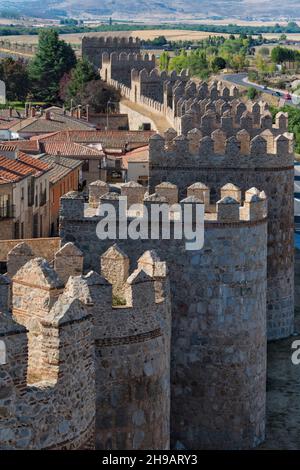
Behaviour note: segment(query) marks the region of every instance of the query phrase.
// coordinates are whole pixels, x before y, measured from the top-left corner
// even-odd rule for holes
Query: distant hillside
[[[143,0],[64,0],[57,2],[51,0],[52,7],[65,9],[71,12],[79,11],[92,13],[96,15],[104,15],[121,14],[136,15],[145,14],[150,17],[152,14],[156,14],[166,15],[170,14],[187,15],[192,14],[193,16],[197,15],[218,16],[240,16],[244,17],[263,16],[268,16],[269,18],[292,17],[300,17],[300,5],[298,0],[264,0],[266,1],[257,0],[188,0],[151,0],[151,8],[148,0]]]
[[[45,0],[41,3],[40,0],[0,0],[0,6],[7,8],[14,7],[18,9],[21,13],[30,15],[33,11],[35,16],[48,14],[52,11],[59,14],[67,13],[71,16],[86,13],[97,16],[104,15],[113,15],[132,18],[135,17],[140,18],[144,17],[148,19],[153,17],[167,20],[174,17],[178,18],[203,16],[212,17],[240,17],[244,18],[251,17],[267,17],[274,20],[282,18],[300,18],[300,4],[299,0],[227,0],[180,0],[152,0],[150,5],[149,0]]]

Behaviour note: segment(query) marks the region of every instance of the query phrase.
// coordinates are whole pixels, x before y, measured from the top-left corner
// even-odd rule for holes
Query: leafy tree
[[[287,62],[292,62],[299,61],[300,56],[299,51],[282,47],[278,46],[272,50],[271,57],[273,63],[280,64]]]
[[[222,70],[226,68],[226,60],[221,57],[216,57],[212,60],[211,64],[212,70],[215,72],[219,72],[217,71]]]
[[[54,103],[59,101],[59,84],[62,76],[76,66],[76,56],[71,46],[59,39],[58,32],[52,29],[42,30],[39,35],[38,51],[29,66],[29,76],[31,80],[35,99],[39,99],[49,103]]]
[[[168,53],[165,51],[161,54],[159,63],[160,69],[161,70],[168,70],[170,58]]]
[[[253,87],[250,87],[247,92],[247,95],[250,100],[254,100],[258,95],[259,93],[257,89]]]
[[[175,70],[179,73],[183,69],[189,69],[190,73],[203,79],[206,79],[209,75],[209,65],[206,54],[206,51],[201,49],[197,49],[193,51],[188,55],[186,51],[182,50],[179,55],[170,59],[169,70]]]
[[[98,113],[106,113],[108,108],[108,103],[110,103],[110,110],[116,110],[117,104],[120,100],[120,93],[112,87],[108,85],[104,81],[97,79],[99,80],[93,80],[86,84],[85,88],[80,97],[80,104],[84,106],[89,105],[92,111]]]
[[[283,33],[284,34],[281,34],[280,38],[279,36],[279,41],[286,41],[287,39],[287,35]]]
[[[157,37],[152,40],[152,45],[155,46],[162,46],[166,44],[168,42],[165,36],[162,35]]]
[[[248,66],[248,63],[244,54],[240,53],[241,54],[236,54],[232,56],[230,62],[230,66],[237,72],[238,72],[244,69]]]
[[[270,55],[270,51],[268,47],[261,47],[258,52],[259,52],[259,54],[265,57]]]
[[[0,63],[0,79],[4,81],[6,85],[6,93],[8,101],[24,101],[26,98],[29,91],[29,81],[27,68],[25,62],[21,59],[16,60],[10,57],[3,59]]]
[[[92,65],[88,60],[84,58],[84,59],[78,61],[75,68],[71,72],[66,88],[66,97],[67,101],[73,98],[76,102],[77,97],[80,101],[80,98],[85,89],[86,85],[93,80],[97,80],[100,78],[95,71]],[[66,77],[64,75],[63,79]]]

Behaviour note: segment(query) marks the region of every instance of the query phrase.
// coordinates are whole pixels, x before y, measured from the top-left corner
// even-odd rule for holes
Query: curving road
[[[221,79],[229,82],[238,86],[248,87],[248,88],[252,87],[264,93],[271,95],[275,95],[276,92],[279,92],[283,101],[287,104],[291,106],[298,107],[298,103],[290,100],[284,100],[284,92],[281,90],[270,88],[269,87],[265,89],[264,86],[252,83],[246,81],[248,74],[246,73],[237,73],[233,74],[222,74]],[[295,95],[291,95],[295,98],[299,103],[299,96]]]

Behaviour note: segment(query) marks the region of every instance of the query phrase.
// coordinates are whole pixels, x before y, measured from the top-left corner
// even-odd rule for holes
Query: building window
[[[21,239],[24,239],[24,224],[22,221],[21,226]]]
[[[21,200],[24,200],[24,189],[22,186],[21,191]]]
[[[5,365],[6,363],[7,358],[6,357],[6,346],[3,340],[0,340],[0,365]]]

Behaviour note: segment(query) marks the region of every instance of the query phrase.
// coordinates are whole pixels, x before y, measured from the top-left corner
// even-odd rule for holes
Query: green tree
[[[283,33],[284,34],[281,34],[280,38],[279,36],[279,41],[286,41],[287,39],[287,35]]]
[[[92,112],[99,113],[106,113],[107,110],[112,111],[116,110],[118,107],[118,103],[120,100],[120,93],[112,87],[106,83],[101,80],[93,80],[86,84],[85,88],[80,97],[80,103],[84,106],[89,105]]]
[[[100,78],[95,71],[91,63],[87,59],[83,58],[84,59],[78,61],[75,68],[71,72],[69,81],[67,85],[66,92],[66,100],[69,101],[72,99],[76,101],[77,99],[80,100],[80,98],[85,89],[86,85],[93,80],[96,80]]]
[[[170,58],[168,52],[164,51],[161,55],[159,61],[160,70],[168,70]]]
[[[283,64],[290,63],[294,64],[295,62],[299,64],[300,60],[300,56],[299,51],[278,46],[272,50],[271,57],[273,63],[278,64]]]
[[[31,80],[34,98],[50,103],[56,103],[59,99],[59,84],[62,76],[76,66],[76,56],[71,46],[59,39],[58,33],[52,29],[42,30],[39,34],[38,51],[29,66],[29,76]]]
[[[250,87],[247,92],[247,95],[250,100],[254,100],[258,95],[259,93],[257,89],[253,87]]]
[[[29,91],[29,81],[27,68],[25,62],[21,59],[16,60],[10,57],[3,59],[0,63],[0,79],[4,81],[6,85],[6,93],[8,101],[22,101],[26,100],[27,95]]]
[[[212,60],[211,65],[213,72],[218,72],[218,71],[226,68],[226,60],[221,57],[216,57]]]
[[[265,57],[270,55],[270,51],[268,47],[261,47],[258,52],[261,55]]]

